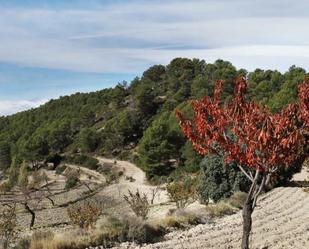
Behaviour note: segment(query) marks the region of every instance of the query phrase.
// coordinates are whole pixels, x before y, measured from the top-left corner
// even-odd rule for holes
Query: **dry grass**
[[[192,212],[185,211],[182,209],[178,210],[176,210],[176,212],[172,214],[167,216],[159,222],[159,226],[160,225],[167,228],[182,228],[187,227],[191,225],[195,225],[203,223],[205,219],[205,217],[203,217],[203,215]]]
[[[228,203],[233,207],[240,209],[242,208],[246,200],[247,196],[247,194],[243,192],[236,192],[227,200],[227,204]]]
[[[83,249],[92,244],[91,242],[93,237],[89,234],[78,234],[75,232],[68,232],[63,235],[58,235],[58,236],[51,233],[43,233],[39,235],[39,236],[35,234],[32,236],[29,249]]]
[[[235,213],[235,208],[231,206],[232,205],[224,201],[221,201],[215,204],[209,204],[206,208],[206,209],[208,213],[211,217],[222,217],[226,215],[230,215],[234,213]]]

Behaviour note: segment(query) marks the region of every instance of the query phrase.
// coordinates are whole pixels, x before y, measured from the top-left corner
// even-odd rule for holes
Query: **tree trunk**
[[[24,204],[26,210],[31,214],[31,216],[30,229],[34,226],[35,218],[35,212],[31,209],[27,203]]]
[[[242,238],[241,249],[249,249],[249,242],[250,234],[252,227],[252,214],[254,209],[256,205],[257,199],[260,194],[263,190],[267,179],[270,174],[267,174],[263,173],[260,185],[257,184],[258,179],[259,175],[259,171],[258,173],[257,171],[253,181],[246,200],[243,209],[242,213],[243,219],[243,233]]]
[[[245,203],[243,209],[242,213],[243,219],[243,231],[241,248],[244,249],[249,249],[249,239],[252,226],[252,219],[253,205],[253,201],[249,195],[248,198]]]

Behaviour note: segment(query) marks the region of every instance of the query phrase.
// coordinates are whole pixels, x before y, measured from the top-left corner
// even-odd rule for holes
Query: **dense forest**
[[[151,67],[143,73],[142,77],[133,79],[131,83],[122,82],[113,88],[105,89],[90,93],[78,93],[50,101],[40,107],[5,117],[0,117],[0,170],[5,171],[9,168],[13,160],[18,162],[27,161],[32,163],[40,161],[52,160],[58,155],[62,157],[84,154],[96,154],[121,158],[134,161],[146,172],[149,179],[160,180],[168,176],[173,177],[178,171],[196,172],[205,161],[195,153],[190,144],[183,136],[175,116],[175,109],[179,109],[190,116],[190,100],[213,94],[214,82],[219,79],[224,81],[223,92],[221,102],[223,103],[229,99],[233,90],[232,82],[234,78],[240,75],[246,77],[249,85],[248,95],[262,105],[266,105],[272,112],[276,112],[287,104],[296,100],[297,85],[301,83],[307,75],[304,69],[294,66],[284,73],[278,71],[257,69],[252,72],[248,72],[244,69],[237,69],[229,62],[221,60],[211,63],[196,59],[176,58],[170,62],[167,66],[157,65]]]

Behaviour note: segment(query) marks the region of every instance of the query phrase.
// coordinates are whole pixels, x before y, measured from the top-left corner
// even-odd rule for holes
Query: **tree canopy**
[[[43,160],[56,153],[69,154],[79,151],[87,153],[112,154],[116,156],[122,155],[121,151],[129,150],[125,154],[132,154],[131,149],[137,146],[141,148],[135,156],[139,158],[141,167],[150,169],[154,165],[151,154],[147,152],[144,148],[148,146],[159,153],[157,163],[163,167],[166,161],[175,160],[172,171],[178,167],[189,167],[197,170],[200,161],[193,150],[191,145],[184,140],[173,115],[176,108],[181,108],[188,105],[188,100],[199,99],[205,96],[213,96],[213,90],[216,80],[224,80],[220,101],[227,104],[233,93],[232,81],[236,76],[241,75],[247,78],[248,86],[248,93],[260,106],[267,105],[273,113],[278,112],[287,104],[295,102],[297,98],[296,90],[298,84],[308,75],[304,69],[293,66],[285,73],[271,70],[264,70],[258,69],[249,73],[243,69],[237,69],[228,61],[218,60],[213,63],[207,63],[203,60],[182,58],[175,58],[167,65],[155,65],[146,70],[141,77],[137,77],[129,83],[122,82],[111,88],[89,93],[78,93],[50,101],[40,107],[5,117],[0,117],[0,169],[6,169],[10,166],[12,158],[16,156],[17,162]],[[165,128],[153,130],[160,125]],[[171,153],[169,157],[165,156],[166,152]],[[152,142],[155,133],[159,133]],[[164,172],[169,175],[170,170]]]

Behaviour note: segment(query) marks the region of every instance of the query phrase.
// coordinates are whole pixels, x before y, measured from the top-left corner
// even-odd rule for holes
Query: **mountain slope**
[[[90,93],[78,93],[52,100],[38,108],[23,112],[7,117],[0,117],[0,171],[8,168],[12,159],[16,156],[18,163],[24,160],[32,162],[41,161],[51,157],[56,154],[93,153],[108,156],[112,155],[120,158],[137,160],[139,164],[146,172],[148,177],[165,176],[171,173],[178,166],[186,166],[190,172],[196,170],[199,161],[190,144],[184,139],[174,115],[175,108],[189,109],[189,100],[200,98],[206,95],[212,95],[214,83],[218,79],[224,81],[222,97],[221,101],[225,102],[231,95],[233,91],[232,83],[235,76],[244,76],[248,78],[249,90],[248,94],[261,104],[267,104],[273,110],[277,110],[289,102],[295,101],[297,85],[303,81],[307,74],[304,69],[293,66],[284,74],[277,71],[259,69],[249,73],[243,69],[236,69],[230,62],[218,60],[213,63],[207,63],[203,60],[194,59],[176,58],[170,62],[167,66],[157,65],[151,67],[143,73],[142,77],[133,79],[130,85],[124,82],[112,88]],[[133,157],[132,151],[138,145],[142,145],[137,152]],[[176,161],[177,165],[170,163]]]

